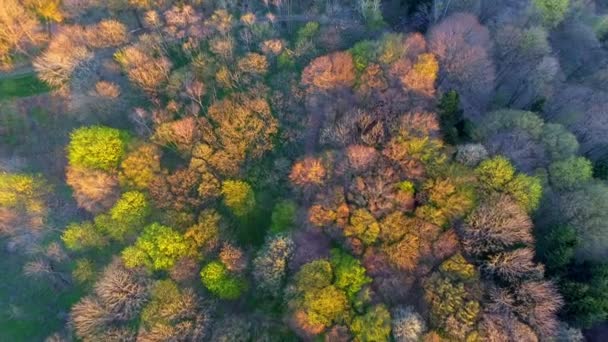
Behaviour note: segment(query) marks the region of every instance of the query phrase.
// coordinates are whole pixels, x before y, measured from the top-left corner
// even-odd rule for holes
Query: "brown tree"
[[[466,251],[473,254],[482,254],[490,252],[497,252],[516,244],[532,244],[534,241],[531,230],[533,226],[531,221],[526,212],[515,202],[509,196],[502,195],[486,201],[473,211],[467,219],[461,230],[462,240]]]
[[[0,0],[0,30],[0,71],[11,68],[13,60],[15,54],[23,54],[28,55],[30,48],[41,42],[43,38],[42,29],[35,15],[31,12],[27,11],[22,2],[15,0]]]
[[[66,173],[66,183],[72,187],[74,191],[73,195],[79,206],[93,213],[99,213],[108,209],[118,200],[120,193],[118,181],[118,177],[100,170],[96,170],[79,167],[68,166]]]
[[[171,174],[160,175],[152,180],[149,186],[150,195],[155,202],[156,206],[160,208],[171,208],[179,211],[189,209],[195,208],[202,204],[203,200],[198,196],[198,189],[200,181],[200,176],[194,171],[190,169],[180,169]]]
[[[457,89],[460,95],[463,107],[468,115],[480,115],[491,97],[491,93],[494,88],[495,70],[488,51],[491,49],[491,42],[488,30],[480,24],[475,16],[468,14],[458,13],[449,17],[430,30],[429,37],[429,50],[437,56],[441,68],[438,83],[441,90],[446,91],[453,89]]]
[[[353,87],[355,80],[355,69],[351,54],[348,52],[337,52],[326,56],[319,57],[312,61],[304,70],[302,74],[302,84],[316,87],[322,90],[329,90],[342,87]]]

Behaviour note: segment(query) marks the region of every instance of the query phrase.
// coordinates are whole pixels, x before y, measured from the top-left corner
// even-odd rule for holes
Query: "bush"
[[[102,126],[92,126],[79,128],[73,131],[70,136],[71,140],[68,146],[68,158],[70,165],[109,171],[117,168],[119,163],[125,152],[128,136],[119,130]]]

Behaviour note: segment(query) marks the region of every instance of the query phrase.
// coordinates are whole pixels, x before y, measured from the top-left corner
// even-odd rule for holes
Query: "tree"
[[[235,176],[239,174],[240,168],[247,158],[258,158],[273,147],[272,137],[278,132],[278,122],[272,114],[271,109],[267,101],[256,94],[233,94],[212,104],[208,111],[208,115],[201,120],[204,145],[199,148],[199,156],[212,168],[222,175]]]
[[[99,170],[68,166],[66,172],[66,183],[74,190],[73,195],[79,207],[81,207],[90,212],[97,213],[104,211],[110,208],[120,196],[119,191],[119,186],[117,177],[109,173]]]
[[[361,316],[356,316],[351,323],[350,328],[357,341],[390,341],[391,323],[391,317],[389,312],[384,305],[380,304],[374,306]]]
[[[108,216],[100,220],[96,219],[96,224],[111,237],[119,241],[124,241],[125,238],[133,234],[144,225],[147,218],[151,211],[147,199],[143,193],[136,191],[130,191],[123,194],[110,210]]]
[[[312,186],[324,184],[323,183],[326,176],[326,171],[320,159],[309,157],[297,162],[293,166],[289,177],[292,182],[296,185],[301,186]]]
[[[26,10],[21,2],[14,0],[2,0],[0,3],[0,26],[4,28],[0,33],[0,69],[10,69],[12,65],[15,54],[28,54],[30,47],[34,46],[42,40],[41,29],[39,23],[34,14]]]
[[[123,250],[122,257],[125,266],[132,268],[140,266],[145,266],[152,270],[167,270],[171,268],[178,259],[188,254],[188,246],[183,236],[171,228],[157,223],[153,223],[145,228],[143,232],[138,238],[134,245]]]
[[[70,323],[74,328],[76,336],[82,339],[95,339],[107,329],[112,320],[112,316],[104,306],[95,298],[91,296],[87,296],[82,299],[72,307],[70,314]]]
[[[460,339],[464,339],[473,328],[480,310],[479,302],[475,301],[466,291],[463,283],[452,280],[439,274],[435,274],[424,284],[425,298],[430,307],[431,323],[434,327],[438,328],[445,332],[448,336]]]
[[[274,208],[271,217],[271,222],[270,231],[274,233],[281,233],[294,227],[295,221],[295,216],[297,208],[294,202],[289,200],[284,200],[277,203]]]
[[[426,324],[424,320],[413,308],[408,306],[409,307],[399,307],[393,311],[392,318],[392,334],[396,342],[415,342],[419,341],[422,335],[426,330]]]
[[[344,290],[347,296],[352,300],[362,288],[365,285],[373,280],[366,275],[366,270],[361,266],[360,261],[348,254],[334,248],[331,252],[331,257],[330,262],[332,266],[335,278],[334,281],[334,285],[340,289]]]
[[[94,286],[94,292],[102,305],[111,313],[114,319],[121,320],[128,320],[134,318],[139,312],[148,298],[148,284],[146,278],[135,272],[127,269],[121,264],[119,260],[115,260],[110,265],[106,267],[101,276]]]
[[[593,179],[593,167],[591,162],[587,159],[583,157],[573,157],[568,159],[554,162],[549,166],[549,178],[553,187],[559,190],[566,190],[581,186]]]
[[[538,178],[529,176],[522,174],[515,174],[515,170],[510,161],[503,157],[499,156],[484,161],[476,168],[476,172],[480,181],[484,187],[497,191],[510,194],[522,208],[529,212],[536,210],[540,202],[542,195],[542,186]]]
[[[460,107],[460,98],[458,92],[452,90],[442,95],[438,107],[438,112],[440,120],[441,128],[445,142],[449,144],[457,144],[466,132],[463,132],[464,124],[463,111]]]
[[[5,173],[0,170],[0,235],[16,235],[30,233],[34,233],[42,229],[46,220],[47,210],[46,199],[50,192],[50,187],[42,177],[34,175]]]
[[[405,89],[410,89],[428,96],[434,95],[435,89],[435,83],[437,79],[439,70],[439,65],[436,58],[433,54],[426,53],[418,55],[416,63],[413,66],[401,79],[401,81]]]
[[[52,21],[57,22],[61,22],[64,17],[60,7],[62,3],[58,0],[52,0],[48,1],[40,0],[26,0],[24,2],[26,7],[48,22]]]
[[[90,126],[76,129],[70,134],[70,142],[68,146],[68,159],[71,166],[103,170],[106,171],[115,170],[125,153],[128,136],[119,130],[102,126]]]
[[[231,274],[225,265],[219,261],[212,261],[203,267],[200,273],[203,285],[213,294],[221,299],[230,300],[234,300],[240,297],[243,292],[247,289],[247,284],[244,279],[238,276]]]
[[[579,242],[579,238],[575,229],[569,226],[561,225],[560,226],[550,227],[546,233],[538,234],[536,247],[538,256],[551,272],[563,270],[574,260],[575,252]]]
[[[34,59],[33,64],[35,70],[39,78],[49,86],[65,90],[74,72],[79,68],[85,66],[85,63],[93,58],[93,53],[84,45],[82,37],[84,33],[80,26],[66,26],[57,34],[53,38],[45,51]]]
[[[155,177],[156,175],[160,173],[160,151],[155,145],[149,144],[145,144],[138,147],[132,151],[126,154],[120,165],[120,169],[119,178],[121,185],[141,190],[146,189]]]
[[[288,264],[294,252],[295,248],[293,240],[287,236],[277,235],[268,239],[253,261],[253,274],[258,286],[272,296],[278,296],[281,294],[287,271]]]
[[[222,188],[222,194],[224,198],[224,203],[237,217],[243,217],[250,213],[256,206],[255,195],[250,185],[243,181],[231,180],[223,181]]]
[[[602,183],[591,182],[575,190],[562,193],[558,198],[555,214],[561,223],[575,228],[580,239],[580,244],[576,252],[578,260],[594,260],[601,261],[607,255],[608,235],[606,231],[606,213],[608,213],[608,187]]]
[[[501,251],[509,247],[520,244],[530,244],[534,241],[531,233],[532,223],[526,212],[517,205],[512,199],[504,195],[491,198],[477,207],[468,217],[462,228],[462,242],[467,252],[477,255],[488,253]]]
[[[180,169],[169,175],[165,174],[159,175],[150,182],[149,187],[149,192],[157,207],[164,209],[172,208],[179,211],[196,208],[202,204],[204,199],[200,198],[198,191],[200,183],[200,177],[198,173],[191,169]]]
[[[554,27],[558,25],[564,18],[569,8],[570,4],[570,0],[532,0],[535,7],[540,13],[540,15],[545,24],[546,24],[550,27]]]
[[[369,245],[373,243],[377,238],[380,231],[380,226],[370,212],[365,209],[357,209],[352,214],[349,221],[349,225],[346,226],[344,230],[344,235],[348,237],[355,237],[361,240],[364,244]]]
[[[144,90],[153,93],[157,92],[162,84],[168,80],[172,64],[165,56],[153,57],[150,50],[146,52],[144,46],[130,46],[120,50],[115,53],[114,58],[121,66],[125,71],[130,81]]]
[[[495,75],[495,69],[489,54],[491,42],[488,30],[480,24],[475,16],[462,13],[455,13],[431,29],[428,35],[429,49],[437,57],[441,69],[438,81],[439,88],[444,91],[458,90],[466,115],[471,118],[477,117],[484,111],[494,87]]]
[[[210,328],[210,314],[208,309],[201,306],[200,299],[191,288],[181,289],[175,283],[170,280],[159,280],[152,287],[150,300],[143,309],[141,316],[142,328],[139,334],[138,339],[155,341],[160,340],[201,340],[205,338]]]
[[[67,248],[71,250],[78,251],[93,248],[100,248],[106,245],[108,241],[92,222],[83,222],[81,223],[73,223],[67,226],[61,236],[61,238]]]
[[[483,265],[483,270],[492,275],[495,275],[505,281],[512,283],[517,283],[521,281],[532,279],[533,280],[542,279],[544,275],[544,267],[535,263],[534,260],[534,250],[530,248],[520,248],[512,251],[501,252],[491,256],[489,258]]]
[[[326,56],[319,57],[312,61],[302,72],[302,84],[306,86],[313,86],[321,90],[329,90],[344,87],[353,87],[355,80],[355,69],[352,57],[349,52],[336,52]]]

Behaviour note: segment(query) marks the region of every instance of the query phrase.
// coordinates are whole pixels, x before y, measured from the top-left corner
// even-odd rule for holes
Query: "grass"
[[[34,72],[27,74],[4,79],[0,79],[0,100],[18,97],[25,97],[47,92],[51,89],[50,87],[37,78]]]

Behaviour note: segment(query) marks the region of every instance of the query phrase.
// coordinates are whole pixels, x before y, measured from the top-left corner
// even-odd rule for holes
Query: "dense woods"
[[[600,0],[299,0],[182,0],[0,0],[0,271],[0,341],[497,341],[603,341],[608,315],[608,3]]]

